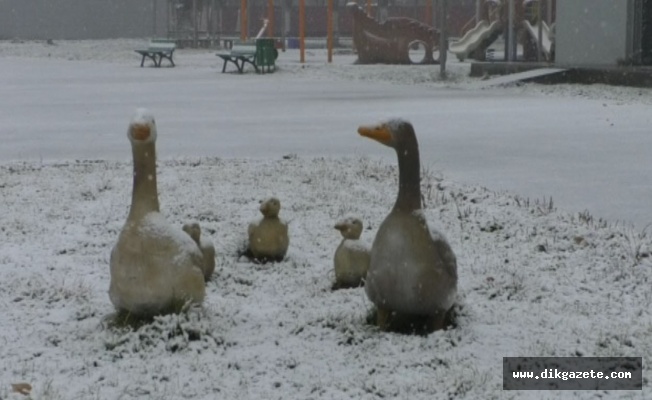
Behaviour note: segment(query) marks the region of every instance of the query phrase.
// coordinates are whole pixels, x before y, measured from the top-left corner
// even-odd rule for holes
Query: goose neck
[[[416,210],[421,209],[420,172],[420,164],[418,147],[415,141],[397,149],[399,174],[399,190],[394,210],[409,212]]]
[[[159,205],[157,188],[156,161],[155,146],[153,142],[151,143],[136,143],[132,144],[133,161],[133,183],[132,200],[129,219],[141,218],[150,212],[159,212]]]

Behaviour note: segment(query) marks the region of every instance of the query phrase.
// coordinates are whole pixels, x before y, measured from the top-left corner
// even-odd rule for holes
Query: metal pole
[[[553,15],[552,17],[553,9],[553,0],[547,0],[547,20],[549,27],[553,22]]]
[[[367,0],[366,5],[366,9],[367,15],[371,16],[372,1],[371,0]]]
[[[542,38],[542,22],[543,22],[541,13],[542,11],[541,2],[544,0],[541,0],[537,1],[537,11],[538,17],[537,15],[538,31],[538,41],[537,45],[538,49],[537,54],[537,61],[541,61],[543,55]]]
[[[153,16],[153,36],[156,37],[157,35],[157,0],[152,0]]]
[[[515,41],[513,20],[514,22],[514,0],[509,0],[508,3],[508,51],[507,50],[508,56],[508,61],[515,61],[514,47]]]
[[[268,0],[268,29],[267,31],[268,37],[274,37],[275,35],[275,17],[274,0]]]
[[[193,32],[193,47],[196,48],[198,47],[198,31],[197,10],[197,0],[193,0],[192,4]]]
[[[333,0],[328,0],[327,11],[327,38],[328,58],[328,62],[331,63],[333,54]]]
[[[245,41],[248,35],[247,34],[247,0],[241,0],[240,15],[240,40]]]
[[[447,48],[447,0],[439,0],[439,7],[440,37],[439,50],[440,54],[439,58],[440,66],[440,77],[442,80],[446,79],[446,72]]]
[[[287,20],[286,22],[287,14],[287,0],[281,0],[281,8],[282,20],[281,18],[282,24],[281,33],[282,49],[285,50],[286,46],[286,30]]]
[[[476,26],[477,26],[480,21],[481,17],[480,15],[481,13],[481,4],[482,0],[476,0],[475,22]]]
[[[305,0],[299,0],[299,30],[300,52],[300,62],[303,63],[305,62]]]
[[[171,3],[168,1],[166,9],[166,24],[167,34],[167,38],[170,38],[171,36],[171,19],[170,17],[171,13],[170,6],[171,8]]]

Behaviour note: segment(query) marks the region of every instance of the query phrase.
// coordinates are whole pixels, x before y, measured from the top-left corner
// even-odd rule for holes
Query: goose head
[[[133,145],[152,143],[156,141],[157,134],[155,121],[153,116],[147,109],[139,108],[133,116],[128,129],[127,136],[130,141]]]
[[[393,148],[398,151],[404,149],[409,145],[416,142],[416,136],[411,123],[405,120],[397,118],[374,125],[363,125],[358,128],[358,133],[362,136],[375,140],[380,143]]]
[[[263,216],[267,218],[273,218],[278,217],[280,209],[280,202],[276,197],[271,197],[261,202],[260,208],[259,209]]]
[[[343,238],[348,239],[356,240],[360,238],[362,232],[363,226],[362,222],[358,219],[353,217],[349,217],[340,221],[335,224],[334,228],[340,231]]]
[[[359,126],[358,133],[362,136],[370,138],[380,143],[395,149],[398,158],[399,180],[399,191],[394,209],[406,212],[411,212],[421,208],[420,175],[420,168],[419,149],[416,135],[411,123],[402,119],[391,119],[391,120],[372,126]]]

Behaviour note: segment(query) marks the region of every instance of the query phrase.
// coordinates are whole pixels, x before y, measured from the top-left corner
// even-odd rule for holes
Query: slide
[[[541,40],[542,47],[542,51],[545,56],[547,60],[550,60],[550,52],[552,43],[550,29],[546,22],[542,20],[542,42]],[[531,24],[528,20],[524,20],[523,25],[534,41],[535,43],[539,44],[538,34],[539,36],[539,28],[538,24]]]
[[[467,32],[462,38],[455,42],[449,44],[449,51],[455,54],[460,61],[462,61],[496,30],[500,27],[499,21],[495,21],[490,24],[485,20],[482,20],[472,29]]]

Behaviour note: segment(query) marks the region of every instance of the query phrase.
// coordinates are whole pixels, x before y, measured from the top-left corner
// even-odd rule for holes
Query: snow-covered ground
[[[11,390],[11,383],[30,382],[34,399],[231,398],[309,399],[354,398],[463,399],[648,398],[651,374],[645,370],[643,392],[502,392],[502,356],[635,356],[652,357],[652,240],[648,230],[652,164],[648,155],[651,90],[568,85],[550,87],[528,85],[472,91],[462,88],[470,81],[467,64],[451,62],[448,81],[439,81],[438,67],[357,66],[352,54],[337,54],[330,66],[322,50],[309,50],[306,65],[299,64],[296,50],[280,54],[278,72],[268,75],[222,73],[213,51],[180,49],[175,56],[177,68],[138,68],[140,58],[132,51],[144,41],[118,40],[46,43],[0,43],[0,244],[0,399],[24,398]],[[360,217],[366,225],[363,240],[370,241],[396,196],[396,160],[391,150],[356,135],[357,126],[396,116],[413,121],[420,142],[424,169],[422,185],[428,219],[446,234],[459,259],[460,287],[458,327],[424,337],[382,333],[365,321],[371,306],[362,289],[332,291],[332,257],[341,237],[332,225],[345,214]],[[167,316],[135,332],[110,326],[108,256],[127,215],[131,188],[130,150],[125,131],[133,109],[144,106],[152,110],[158,122],[159,188],[163,214],[175,225],[197,219],[219,252],[216,275],[208,285],[205,307],[177,316]],[[281,215],[290,221],[291,243],[287,261],[260,267],[239,256],[248,222],[258,216],[258,201],[272,194],[282,199]]]

